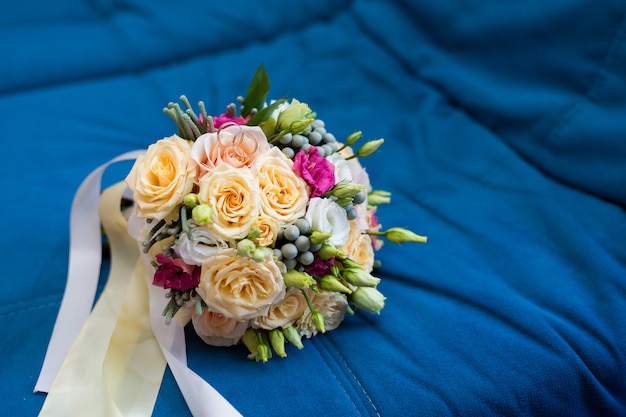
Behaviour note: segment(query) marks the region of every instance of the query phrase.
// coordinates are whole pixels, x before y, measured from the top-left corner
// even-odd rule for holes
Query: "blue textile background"
[[[0,395],[6,415],[36,415],[46,397],[32,393],[61,300],[67,269],[70,204],[78,185],[90,171],[120,153],[140,148],[174,132],[174,125],[161,109],[184,93],[194,102],[204,100],[210,113],[218,113],[244,91],[257,65],[266,64],[275,98],[287,94],[310,104],[338,139],[360,129],[367,138],[386,137],[384,148],[364,161],[375,187],[393,192],[393,203],[379,210],[382,224],[403,226],[430,237],[427,245],[386,246],[381,250],[380,288],[389,299],[380,317],[358,313],[336,330],[306,342],[303,351],[288,350],[289,357],[262,365],[244,360],[245,348],[223,349],[206,346],[190,332],[188,342],[190,365],[247,416],[396,416],[401,415],[626,416],[626,3],[622,1],[559,0],[550,2],[326,0],[233,2],[105,0],[44,3],[2,1],[0,20],[0,130],[4,158],[0,167],[3,273],[0,295]],[[189,413],[170,373],[166,373],[154,416],[183,416]],[[106,184],[122,180],[130,166],[123,163],[107,172]]]

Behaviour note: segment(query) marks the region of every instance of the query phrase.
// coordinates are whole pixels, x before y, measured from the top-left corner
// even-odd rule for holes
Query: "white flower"
[[[308,208],[305,217],[309,222],[312,228],[323,233],[330,233],[331,237],[327,241],[327,243],[336,246],[340,246],[346,243],[350,229],[350,225],[347,219],[345,209],[331,199],[317,197],[310,200]]]
[[[220,250],[228,247],[228,243],[213,233],[205,227],[197,225],[194,221],[189,221],[190,231],[190,236],[186,233],[181,233],[177,242],[173,247],[174,251],[181,257],[186,264],[191,265],[200,265],[209,257],[215,254]]]
[[[346,295],[334,292],[323,291],[316,293],[309,291],[308,294],[315,309],[324,316],[324,326],[326,331],[334,330],[340,325],[344,318],[348,304]],[[296,325],[300,335],[309,338],[316,335],[318,331],[317,328],[312,321],[310,308],[306,308],[301,318],[297,321]]]
[[[334,165],[335,184],[343,181],[348,182],[353,182],[352,171],[349,162],[344,159],[339,153],[335,152],[325,158]]]

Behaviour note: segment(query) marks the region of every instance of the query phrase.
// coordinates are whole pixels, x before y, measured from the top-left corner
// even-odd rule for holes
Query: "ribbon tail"
[[[40,413],[40,417],[52,417],[72,415],[105,416],[121,417],[135,415],[150,415],[155,404],[166,363],[152,332],[150,321],[148,288],[144,278],[145,272],[135,241],[126,233],[126,220],[120,213],[120,198],[125,188],[123,182],[103,192],[100,202],[100,215],[111,246],[111,269],[105,289],[68,354],[50,388],[49,393]]]
[[[103,365],[103,377],[107,390],[116,406],[124,416],[151,416],[166,367],[166,361],[154,336],[150,323],[149,300],[148,286],[144,278],[146,274],[145,268],[142,261],[138,261],[132,273],[123,306],[114,331]]]
[[[162,314],[163,307],[164,293],[162,289],[153,285],[149,285],[150,291],[150,313],[152,329],[188,407],[194,416],[213,417],[239,417],[243,416],[219,392],[187,366],[186,346],[184,328],[174,319],[170,324],[166,324]],[[143,256],[145,268],[150,268],[149,264],[150,260]],[[150,280],[151,276],[147,274],[146,278]]]
[[[81,330],[91,311],[95,297],[100,269],[101,261],[101,242],[100,219],[98,213],[98,203],[100,195],[100,186],[103,173],[108,166],[119,161],[135,159],[146,151],[133,151],[118,156],[94,170],[81,184],[77,191],[72,204],[70,222],[70,250],[67,281],[61,305],[34,392],[48,392],[71,347]]]

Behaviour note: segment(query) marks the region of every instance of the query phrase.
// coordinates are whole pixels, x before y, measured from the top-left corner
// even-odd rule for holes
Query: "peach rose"
[[[161,220],[174,210],[182,201],[184,196],[192,190],[196,170],[195,163],[190,160],[191,145],[185,140],[175,135],[160,140],[149,146],[145,155],[138,157],[130,172],[126,178],[126,182],[133,195],[137,208],[137,217]]]
[[[248,235],[250,229],[258,217],[260,209],[259,183],[247,167],[235,168],[226,164],[221,164],[201,179],[199,183],[198,199],[202,203],[207,204],[213,208],[213,221],[206,225],[212,232],[226,240],[240,239]]]
[[[303,314],[308,307],[305,299],[300,289],[294,288],[289,288],[283,300],[278,303],[271,306],[267,315],[256,318],[252,323],[252,327],[270,330],[281,327],[288,327],[295,323]]]
[[[214,133],[207,133],[198,137],[191,149],[191,157],[196,163],[198,167],[198,177],[200,178],[220,164],[225,163],[233,167],[238,168],[252,165],[257,156],[269,150],[270,146],[264,133],[258,126],[250,126],[230,124]]]
[[[277,220],[281,226],[290,223],[305,215],[308,198],[308,190],[305,181],[293,172],[293,162],[275,146],[268,151],[258,157],[251,169],[258,179],[261,192],[261,208],[263,213]]]
[[[194,308],[192,311],[192,323],[196,333],[206,343],[213,346],[231,346],[237,344],[247,329],[249,321],[240,321],[226,317],[221,313],[212,311],[205,308],[199,316]]]
[[[253,227],[258,229],[261,233],[259,237],[254,240],[254,242],[257,246],[266,247],[271,246],[276,240],[280,227],[276,220],[270,217],[264,215],[260,215],[256,220]]]
[[[350,230],[347,241],[344,245],[340,247],[340,250],[350,258],[359,264],[365,271],[370,272],[373,270],[374,258],[374,252],[371,238],[369,235],[362,233],[357,220],[350,220]]]
[[[212,310],[222,313],[224,316],[238,320],[247,320],[266,315],[272,305],[283,299],[285,295],[285,285],[281,272],[272,257],[268,257],[262,262],[257,262],[248,257],[241,257],[237,255],[237,249],[223,249],[215,255],[207,259],[202,265],[200,281],[196,291]]]
[[[325,330],[330,331],[336,329],[344,319],[348,304],[346,295],[340,293],[324,291],[317,293],[310,291],[308,294],[315,309],[323,315],[324,319]],[[300,334],[308,338],[316,335],[318,331],[317,328],[312,321],[310,309],[306,308],[301,318],[295,323]]]

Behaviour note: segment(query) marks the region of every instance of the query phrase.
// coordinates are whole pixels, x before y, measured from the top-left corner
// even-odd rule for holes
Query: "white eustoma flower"
[[[194,221],[189,221],[190,233],[181,233],[177,242],[173,247],[174,251],[181,257],[186,264],[191,265],[201,265],[204,260],[218,252],[221,249],[228,248],[228,243],[213,233],[205,227],[197,225]]]
[[[344,159],[339,153],[335,152],[325,158],[334,165],[335,184],[343,181],[348,182],[352,182],[353,180],[352,171],[349,162]]]
[[[310,223],[312,229],[325,233],[330,233],[331,236],[326,243],[336,246],[340,246],[346,243],[350,230],[350,225],[346,215],[345,209],[331,199],[325,198],[317,197],[310,200],[308,208],[304,218]]]

